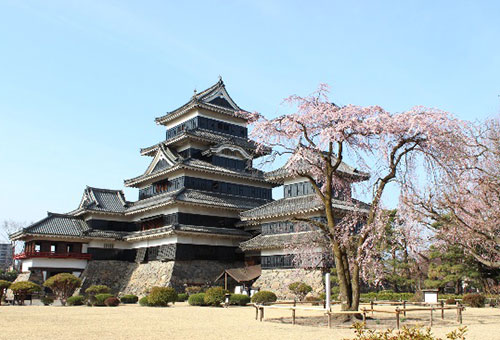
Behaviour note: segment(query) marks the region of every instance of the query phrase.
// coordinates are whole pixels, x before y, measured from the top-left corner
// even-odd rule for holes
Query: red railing
[[[66,258],[81,259],[85,259],[90,260],[91,258],[91,254],[83,253],[74,253],[68,252],[64,253],[50,252],[24,252],[14,256],[14,259],[18,260],[36,257],[51,258]]]

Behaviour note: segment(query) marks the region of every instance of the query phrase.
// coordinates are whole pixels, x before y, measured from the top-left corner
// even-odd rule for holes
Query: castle
[[[213,285],[223,272],[231,274],[231,269],[239,269],[239,276],[232,275],[232,285],[242,282],[261,288],[271,289],[284,297],[287,284],[294,280],[305,280],[319,293],[322,289],[322,271],[329,266],[322,262],[313,268],[295,268],[292,255],[286,245],[302,239],[301,235],[320,237],[315,230],[297,230],[289,219],[296,215],[321,217],[323,209],[306,179],[295,178],[287,173],[286,167],[267,173],[254,168],[253,161],[267,152],[258,153],[256,144],[248,139],[247,121],[239,114],[242,110],[229,95],[221,78],[217,83],[204,91],[194,94],[186,104],[156,119],[156,123],[166,128],[166,138],[157,144],[140,150],[142,156],[151,157],[151,162],[143,174],[124,181],[125,186],[138,189],[138,200],[127,201],[123,191],[86,187],[76,210],[64,214],[48,213],[47,217],[11,235],[11,241],[24,241],[24,251],[14,257],[20,262],[22,278],[40,282],[57,273],[70,272],[82,278],[84,287],[94,284],[106,284],[118,292],[141,294],[153,285],[172,286],[181,291],[188,285]],[[363,212],[367,209],[339,196],[335,209],[342,211],[357,209]],[[351,181],[365,180],[369,176],[343,164],[341,171]],[[284,186],[284,198],[272,201],[272,187]],[[324,253],[325,249],[317,248],[318,255]]]

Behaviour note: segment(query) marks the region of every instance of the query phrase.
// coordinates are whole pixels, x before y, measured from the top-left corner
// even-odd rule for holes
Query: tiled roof
[[[115,190],[95,188],[87,186],[84,192],[80,205],[79,209],[116,213],[123,213],[126,209],[127,203],[123,191],[119,190]]]
[[[130,203],[130,205],[126,212],[126,214],[136,213],[137,211],[146,210],[173,203],[177,201],[205,205],[210,205],[220,207],[241,210],[255,208],[269,201],[268,200],[219,193],[209,192],[182,188],[178,190],[157,195],[149,198]]]
[[[232,99],[227,92],[224,84],[221,77],[218,82],[204,91],[197,93],[196,92],[188,102],[180,107],[154,120],[159,124],[164,124],[188,111],[193,108],[199,107],[225,114],[236,117],[241,118],[237,113],[242,110]]]
[[[248,139],[200,128],[196,128],[194,129],[185,131],[173,138],[142,149],[140,151],[141,155],[154,156],[157,150],[160,145],[167,146],[174,144],[185,139],[198,139],[215,145],[220,144],[232,144],[241,147],[249,152],[254,153],[257,147],[256,143]]]
[[[288,177],[293,177],[287,168],[287,163],[285,165],[275,170],[265,173],[265,177],[270,181],[278,183],[283,183],[284,179]],[[342,173],[345,175],[353,177],[360,180],[365,180],[369,178],[369,173],[362,172],[343,162],[342,162],[339,167],[337,171]]]
[[[9,236],[12,239],[18,239],[24,235],[38,235],[68,237],[99,238],[117,238],[122,237],[123,233],[108,231],[95,230],[91,229],[85,221],[70,215],[50,213],[49,212],[47,217]]]
[[[259,235],[247,241],[241,243],[240,248],[245,251],[251,250],[268,249],[272,249],[281,248],[288,245],[295,244],[307,243],[316,242],[324,242],[326,239],[324,235],[320,232],[316,231],[307,231],[309,232],[287,233],[283,234],[265,235]]]
[[[253,209],[240,213],[242,220],[252,220],[275,217],[286,216],[290,216],[322,211],[324,208],[323,204],[316,194],[301,196],[280,199],[263,205]],[[333,208],[339,210],[357,210],[363,212],[368,212],[369,205],[356,200],[346,201],[333,199]]]
[[[264,175],[262,171],[255,169],[241,171],[233,169],[229,169],[224,167],[215,165],[205,161],[193,158],[186,159],[180,159],[178,163],[167,168],[148,174],[144,174],[124,181],[126,186],[137,186],[145,180],[160,177],[173,171],[180,169],[191,169],[220,174],[228,175],[234,177],[246,178],[261,181],[265,181]]]

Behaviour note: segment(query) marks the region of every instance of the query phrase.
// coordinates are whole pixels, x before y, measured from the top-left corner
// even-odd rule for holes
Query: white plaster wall
[[[307,178],[303,177],[297,177],[293,178],[288,178],[284,180],[284,185],[286,185],[298,183],[305,182],[309,182]]]
[[[113,249],[130,249],[131,247],[130,243],[121,241],[105,240],[94,240],[90,241],[87,247],[96,248],[104,248],[104,244],[112,244],[114,245]]]
[[[281,255],[285,255],[294,253],[297,251],[292,251],[285,249],[281,248],[277,249],[279,248],[275,249],[269,249],[261,250],[261,256],[266,256]],[[313,250],[307,253],[319,253],[323,252],[322,248],[321,247],[317,247],[313,249],[311,249]]]
[[[22,261],[22,271],[24,272],[29,271],[30,266],[31,267],[64,268],[68,268],[85,269],[87,264],[87,260],[79,259],[63,259],[41,258],[32,258],[28,259]]]
[[[130,247],[134,248],[151,247],[163,245],[176,243],[191,244],[203,245],[224,246],[229,246],[233,247],[239,245],[239,241],[232,239],[217,238],[211,237],[192,237],[184,235],[172,235],[160,239],[146,240],[137,241],[132,243]]]
[[[236,118],[222,114],[210,111],[203,109],[193,109],[193,110],[165,124],[166,128],[169,129],[174,127],[184,122],[197,116],[200,116],[217,120],[245,127],[248,126],[244,120]]]

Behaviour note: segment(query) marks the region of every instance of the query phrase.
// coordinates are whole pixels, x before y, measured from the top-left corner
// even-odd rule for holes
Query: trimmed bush
[[[361,322],[357,322],[353,324],[355,336],[354,338],[344,339],[347,340],[389,340],[387,339],[396,340],[442,340],[442,338],[435,337],[432,333],[430,328],[423,329],[418,327],[411,327],[403,326],[401,330],[394,330],[390,329],[384,330],[367,330]],[[445,335],[446,339],[453,340],[465,339],[466,327],[462,327]]]
[[[252,302],[258,304],[262,304],[274,302],[277,300],[277,296],[272,292],[263,290],[256,293],[252,296],[251,301]]]
[[[243,306],[247,305],[250,301],[250,297],[244,294],[232,294],[229,301],[230,305],[236,305]]]
[[[188,300],[189,296],[187,293],[180,293],[177,298],[177,302],[184,302]]]
[[[44,306],[48,306],[52,304],[53,304],[54,300],[53,298],[46,296],[42,296],[40,300]]]
[[[134,304],[138,302],[138,296],[131,294],[127,294],[129,295],[125,295],[120,298],[121,303],[126,304]]]
[[[4,280],[0,280],[0,306],[2,302],[2,301],[7,289],[10,287],[11,283],[11,282]]]
[[[102,293],[104,294],[99,294],[95,295],[94,299],[95,301],[91,304],[94,306],[105,306],[105,302],[108,298],[113,297],[115,297],[111,294],[107,293]]]
[[[205,306],[205,293],[198,293],[189,296],[188,301],[189,305],[196,306]]]
[[[18,272],[14,270],[12,271],[6,271],[0,270],[0,280],[8,281],[12,283],[17,278],[18,274]]]
[[[220,304],[224,302],[225,298],[226,291],[221,287],[210,287],[205,293],[204,300],[206,305],[215,306],[220,306]]]
[[[304,300],[305,296],[312,291],[312,287],[303,282],[293,282],[295,283],[291,283],[288,287],[291,292],[295,295],[297,296],[297,297],[300,301]]]
[[[85,292],[88,296],[88,304],[91,305],[95,305],[95,296],[99,294],[109,294],[110,292],[110,288],[105,285],[91,285],[90,287],[85,290]]]
[[[120,300],[118,298],[114,297],[108,297],[104,302],[105,305],[109,307],[115,307],[119,305],[120,304]]]
[[[145,296],[140,299],[139,300],[139,304],[142,306],[149,306],[148,297],[149,296]]]
[[[9,288],[13,291],[17,298],[19,304],[23,306],[25,300],[27,296],[33,294],[33,293],[41,291],[41,287],[38,285],[32,282],[28,281],[18,281],[20,282],[12,283]]]
[[[185,288],[185,293],[187,293],[189,295],[197,294],[201,292],[202,291],[202,287],[198,286],[190,286]]]
[[[322,300],[320,297],[316,296],[307,296],[304,301],[309,302],[311,302],[312,305],[321,305],[319,304],[323,301]]]
[[[167,307],[170,302],[176,302],[177,298],[177,294],[174,288],[168,287],[153,287],[148,297],[148,302],[149,306]]]
[[[78,296],[73,296],[68,298],[67,300],[67,304],[70,306],[77,306],[84,305],[85,301],[85,297],[81,295],[76,295]]]
[[[456,300],[453,298],[449,298],[445,300],[446,305],[447,304],[454,305],[456,304]]]
[[[73,295],[76,289],[81,286],[81,280],[72,274],[68,273],[61,273],[51,277],[44,282],[43,286],[50,288],[55,295],[60,301],[63,306],[65,306],[68,298]]]
[[[464,295],[463,299],[463,303],[472,307],[480,308],[485,306],[486,300],[485,296],[481,294],[475,293],[471,293],[473,294],[468,294]]]

